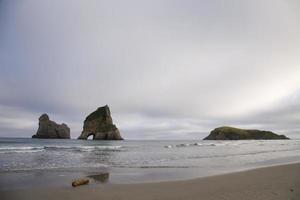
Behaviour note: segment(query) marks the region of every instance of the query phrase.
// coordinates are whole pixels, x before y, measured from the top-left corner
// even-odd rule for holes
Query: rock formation
[[[206,140],[234,140],[253,139],[259,140],[276,139],[290,139],[284,135],[278,135],[270,131],[253,130],[249,130],[241,129],[230,127],[220,127],[215,129],[208,135],[208,136],[203,139]]]
[[[69,139],[70,137],[70,128],[65,124],[64,123],[60,125],[55,122],[50,120],[48,115],[46,114],[44,114],[40,116],[39,121],[39,127],[36,134],[31,137],[34,138],[47,138],[56,139],[54,138],[63,139]]]
[[[111,116],[109,107],[107,105],[103,107],[100,107],[95,111],[86,117],[85,122],[84,120],[83,130],[81,134],[78,139],[86,139],[91,135],[93,135],[93,139],[96,140],[123,140],[118,129],[117,128],[113,123]]]

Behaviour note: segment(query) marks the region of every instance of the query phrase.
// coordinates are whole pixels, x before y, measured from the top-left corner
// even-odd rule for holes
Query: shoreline
[[[270,199],[288,199],[295,200],[300,197],[300,163],[293,163],[268,167],[264,167],[243,171],[205,177],[188,180],[150,183],[126,184],[96,184],[72,188],[43,187],[28,189],[14,189],[0,192],[1,199],[23,199],[25,200],[30,199],[34,200],[43,199],[87,199],[121,199],[144,200],[157,199],[188,199],[195,200],[200,198],[213,200],[216,199],[262,199],[266,200]]]
[[[138,168],[134,167],[130,168],[108,167],[94,168],[84,167],[86,168],[52,169],[32,169],[28,170],[4,171],[0,172],[0,191],[21,190],[28,190],[42,188],[62,188],[66,189],[70,188],[70,183],[76,179],[87,178],[91,181],[88,187],[92,187],[105,184],[112,185],[158,183],[169,182],[186,181],[230,174],[245,172],[257,169],[300,163],[299,161],[289,161],[285,162],[272,162],[272,164],[251,166],[240,168],[233,168],[225,170],[210,169],[197,167],[162,167],[154,167],[146,168],[142,167]],[[228,169],[231,166],[227,166]]]

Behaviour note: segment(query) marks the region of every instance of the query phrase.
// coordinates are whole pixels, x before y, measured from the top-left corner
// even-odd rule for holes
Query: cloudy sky
[[[38,117],[43,113],[48,113],[52,119],[60,123],[65,122],[70,126],[72,138],[76,138],[81,133],[84,117],[98,107],[106,104],[110,106],[114,121],[126,139],[202,139],[212,129],[219,126],[228,125],[244,128],[253,128],[270,130],[294,138],[300,138],[300,1],[296,0],[137,0],[118,1],[110,0],[30,0],[22,1],[0,0],[0,137],[29,137],[37,131]]]

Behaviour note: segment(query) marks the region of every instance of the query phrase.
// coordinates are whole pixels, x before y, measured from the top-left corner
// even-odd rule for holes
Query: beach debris
[[[72,182],[72,186],[75,187],[83,185],[89,184],[89,179],[78,179]]]

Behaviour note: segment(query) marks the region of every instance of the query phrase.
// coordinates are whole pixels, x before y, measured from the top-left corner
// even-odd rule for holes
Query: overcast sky
[[[67,123],[71,129],[72,138],[76,138],[81,132],[84,118],[98,107],[108,104],[111,109],[113,119],[125,139],[202,139],[215,127],[226,125],[269,130],[295,138],[300,138],[300,0],[294,0],[136,0],[118,1],[86,0],[0,0],[0,137],[31,137],[38,129],[38,117],[43,113],[48,113],[51,119],[59,123]]]

